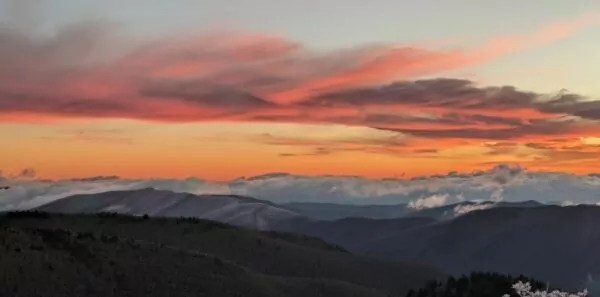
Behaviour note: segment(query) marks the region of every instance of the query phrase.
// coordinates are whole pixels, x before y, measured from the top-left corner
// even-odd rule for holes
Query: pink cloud
[[[98,23],[66,27],[51,38],[40,39],[6,28],[0,30],[0,121],[30,121],[69,118],[127,118],[156,121],[182,122],[199,121],[266,121],[312,123],[335,123],[395,130],[405,130],[431,137],[440,136],[434,131],[446,131],[443,137],[467,137],[471,130],[501,131],[498,137],[520,137],[524,135],[558,133],[559,127],[571,134],[574,130],[597,131],[596,123],[553,122],[556,117],[567,115],[596,119],[598,106],[575,95],[564,95],[545,105],[537,101],[545,94],[520,91],[512,87],[479,87],[468,81],[445,79],[417,80],[422,76],[432,76],[482,63],[500,56],[554,42],[599,22],[598,15],[587,15],[580,18],[550,24],[531,34],[493,38],[482,45],[469,49],[443,51],[412,46],[367,46],[360,48],[326,52],[317,52],[296,42],[263,34],[232,32],[219,32],[207,35],[170,37],[139,45],[109,61],[97,50],[110,47],[112,32]],[[482,138],[483,132],[477,131],[475,138]],[[525,118],[523,122],[515,121],[518,116]],[[501,91],[504,97],[493,94]]]
[[[311,81],[291,90],[287,90],[277,94],[276,98],[286,101],[302,99],[326,91],[337,90],[404,79],[409,79],[421,76],[437,74],[447,71],[459,69],[481,63],[508,54],[548,44],[568,37],[581,30],[600,23],[600,14],[590,14],[571,20],[564,20],[546,25],[529,34],[502,36],[493,38],[482,45],[470,50],[436,51],[410,47],[395,47],[383,48],[370,51],[359,60],[356,66],[334,75]]]

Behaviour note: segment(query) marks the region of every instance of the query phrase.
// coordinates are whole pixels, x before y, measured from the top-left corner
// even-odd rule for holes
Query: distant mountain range
[[[446,275],[430,267],[413,263],[377,259],[354,255],[338,247],[314,238],[273,232],[261,232],[238,228],[212,221],[130,217],[118,215],[63,215],[33,212],[0,214],[0,296],[151,296],[288,297],[371,297],[404,296],[410,288],[417,289],[432,280],[444,280]]]
[[[591,277],[600,274],[600,206],[570,206],[566,207],[541,205],[537,207],[498,207],[472,212],[450,220],[439,220],[432,218],[420,217],[380,220],[360,218],[350,218],[334,221],[318,221],[295,226],[290,231],[319,237],[333,243],[339,244],[358,254],[408,261],[415,261],[431,265],[451,274],[457,275],[474,271],[490,271],[502,273],[530,275],[556,286],[569,289],[576,289],[584,287]]]
[[[354,238],[357,242],[364,242],[352,250],[358,253],[392,259],[412,260],[432,265],[452,274],[459,274],[479,270],[513,274],[525,274],[547,281],[553,285],[568,289],[583,288],[588,277],[600,274],[600,206],[574,206],[570,207],[550,206],[541,206],[533,208],[511,207],[497,208],[473,212],[449,221],[424,224],[409,228],[402,232],[391,233],[387,236]],[[328,239],[328,235],[324,234],[320,238]]]
[[[357,217],[379,219],[385,219],[402,217],[412,211],[405,204],[385,205],[354,205],[325,203],[296,202],[292,203],[281,204],[281,207],[294,211],[312,219],[321,220],[335,220],[352,217]]]
[[[439,220],[448,220],[472,211],[498,207],[535,207],[543,204],[534,201],[518,202],[513,203],[505,202],[494,203],[489,201],[479,202],[468,201],[437,207],[418,209],[413,208],[406,204],[388,205],[349,205],[325,203],[297,203],[279,204],[240,195],[198,195],[145,188],[146,189],[123,191],[113,191],[95,194],[74,195],[45,204],[36,208],[42,211],[66,213],[90,213],[109,212],[136,215],[146,215],[160,217],[190,217],[214,220],[238,226],[262,230],[269,230],[292,224],[297,226],[299,222],[312,221],[330,221],[348,218],[391,219],[406,217],[424,217]]]
[[[329,242],[343,246],[354,253],[387,259],[418,262],[433,266],[452,274],[468,273],[475,270],[529,275],[566,289],[582,288],[589,277],[600,273],[600,206],[562,206],[541,204],[535,201],[494,203],[469,201],[437,207],[416,209],[403,204],[386,206],[353,206],[336,204],[300,203],[276,204],[242,196],[222,196],[179,194],[167,191],[145,190],[110,192],[99,194],[74,196],[52,202],[37,208],[44,211],[66,213],[88,213],[107,212],[164,217],[191,217],[209,219],[254,229],[284,231],[319,237]]]
[[[473,211],[498,207],[537,207],[545,204],[530,200],[522,202],[498,202],[484,201],[480,202],[468,201],[435,207],[425,208],[416,208],[412,207],[408,204],[382,205],[354,205],[323,203],[292,203],[282,204],[281,207],[294,211],[312,219],[321,220],[336,220],[348,218],[391,219],[405,217],[428,217],[443,220],[448,219],[452,219],[460,215]]]
[[[467,201],[491,201],[520,202],[533,199],[541,203],[572,204],[600,204],[600,174],[579,175],[545,172],[529,172],[524,168],[515,165],[501,164],[488,170],[465,173],[451,172],[446,175],[438,175],[408,178],[371,179],[365,177],[324,175],[318,176],[307,176],[282,173],[276,173],[224,181],[210,181],[197,178],[175,179],[161,178],[131,179],[108,176],[74,179],[50,180],[14,178],[0,176],[0,186],[9,188],[0,192],[0,211],[31,209],[58,199],[80,194],[92,194],[110,191],[126,191],[150,188],[181,193],[238,195],[257,198],[280,204],[293,203],[294,207],[305,207],[296,203],[331,203],[339,205],[360,205],[373,210],[375,214],[359,216],[374,218],[396,218],[396,210],[389,210],[389,205],[410,205],[417,209],[434,207]],[[383,206],[384,214],[372,205]],[[349,217],[336,215],[333,219]],[[392,214],[385,214],[388,210]]]
[[[270,230],[294,220],[302,219],[302,215],[267,202],[247,197],[232,195],[197,195],[158,190],[148,188],[140,190],[107,192],[97,194],[77,195],[57,200],[36,208],[42,211],[64,213],[93,213],[108,212],[141,216],[145,215],[157,217],[185,217],[207,219],[244,227],[262,230]]]

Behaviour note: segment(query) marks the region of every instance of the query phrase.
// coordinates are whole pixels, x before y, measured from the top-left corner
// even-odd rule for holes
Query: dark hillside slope
[[[426,217],[438,220],[445,220],[452,219],[470,211],[489,208],[504,207],[538,207],[544,205],[536,201],[510,202],[499,202],[497,203],[490,201],[477,202],[473,201],[466,201],[457,203],[422,209],[415,209],[406,204],[382,205],[352,205],[325,203],[302,203],[298,202],[283,204],[279,206],[314,220],[319,220],[332,221],[347,218],[389,219],[393,219],[409,217]]]
[[[370,246],[371,242],[376,242],[413,228],[435,223],[436,219],[415,217],[413,218],[381,219],[381,220],[362,218],[349,218],[333,221],[299,222],[298,224],[288,227],[288,231],[322,238],[328,242],[340,245],[352,251],[356,250],[359,251],[366,246]]]
[[[389,294],[402,296],[411,288],[418,288],[431,279],[442,279],[444,275],[423,265],[378,260],[357,256],[313,238],[280,233],[245,230],[210,221],[182,219],[137,218],[112,215],[58,215],[22,213],[1,217],[0,253],[7,256],[0,257],[2,267],[0,288],[5,288],[10,292],[0,292],[0,296],[13,295],[12,290],[19,290],[21,296],[35,296],[41,291],[53,290],[51,295],[124,296],[339,296],[385,296]]]
[[[301,214],[316,220],[336,220],[353,217],[360,218],[385,219],[389,219],[401,217],[413,211],[407,207],[406,204],[388,205],[353,205],[326,203],[310,203],[294,202],[292,203],[282,204],[281,207]]]
[[[433,224],[397,233],[392,236],[373,241],[362,247],[360,253],[386,258],[415,261],[428,264],[454,274],[467,273],[471,271],[490,271],[502,273],[528,275],[566,289],[581,288],[589,275],[598,275],[600,271],[600,207],[591,206],[560,207],[556,206],[545,206],[528,208],[497,208],[473,212],[450,221]]]

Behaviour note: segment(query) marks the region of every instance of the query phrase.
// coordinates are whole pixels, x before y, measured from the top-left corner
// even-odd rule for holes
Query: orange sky
[[[81,32],[38,40],[16,33],[2,38],[0,49],[0,135],[0,167],[5,175],[14,175],[24,168],[34,168],[41,178],[61,178],[109,175],[128,177],[184,177],[195,176],[220,180],[280,171],[303,174],[361,175],[371,177],[398,177],[483,169],[499,163],[519,163],[531,169],[585,173],[597,171],[600,156],[600,101],[572,92],[543,93],[520,89],[516,86],[486,85],[458,77],[456,73],[501,57],[560,41],[599,22],[598,15],[584,15],[579,18],[554,22],[528,33],[494,37],[482,44],[468,48],[445,50],[407,45],[382,45],[318,53],[304,45],[280,37],[255,33],[222,32],[194,37],[159,39],[153,43],[129,45],[128,49],[109,59],[91,60],[86,45],[97,36],[98,48],[103,47],[97,28],[83,28]]]
[[[372,177],[407,177],[447,172],[456,170],[461,172],[488,168],[495,163],[520,163],[532,170],[541,169],[586,173],[595,171],[598,154],[590,156],[589,152],[599,152],[598,140],[558,142],[548,142],[550,149],[525,147],[523,141],[500,143],[482,141],[411,139],[405,145],[403,138],[391,133],[358,127],[324,125],[207,123],[203,124],[151,124],[133,121],[82,121],[40,126],[32,125],[2,125],[0,131],[10,141],[0,147],[0,162],[6,175],[16,174],[24,168],[35,168],[39,177],[53,179],[102,175],[116,175],[133,178],[150,177],[169,177],[182,178],[194,176],[217,180],[223,180],[280,171],[312,175],[324,174],[357,175]]]

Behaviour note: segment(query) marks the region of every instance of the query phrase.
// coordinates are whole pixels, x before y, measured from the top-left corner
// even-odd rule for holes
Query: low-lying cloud
[[[455,206],[453,211],[454,211],[455,216],[463,215],[464,214],[475,211],[483,210],[487,209],[492,208],[495,206],[493,203],[477,203],[473,204],[459,204]]]
[[[112,176],[81,179],[48,181],[13,176],[0,179],[0,186],[10,187],[0,192],[0,210],[25,209],[38,206],[65,197],[78,194],[89,194],[110,191],[150,188],[197,194],[229,194],[244,195],[277,203],[296,202],[319,202],[357,204],[363,205],[374,204],[378,205],[403,203],[414,209],[421,209],[456,203],[456,200],[448,197],[460,197],[460,201],[494,201],[497,192],[502,191],[503,201],[510,202],[535,200],[545,203],[558,204],[600,204],[600,178],[592,175],[579,176],[565,173],[529,172],[518,166],[501,165],[488,170],[465,173],[451,172],[445,175],[426,176],[412,179],[370,179],[358,177],[336,176],[303,176],[280,173],[269,174],[223,182],[211,182],[194,178],[182,180],[164,179],[130,180]],[[487,204],[476,204],[453,210],[459,213],[485,208]]]
[[[414,200],[410,201],[407,206],[412,209],[419,210],[430,208],[438,207],[444,205],[448,199],[449,195],[447,194],[435,194],[435,195],[424,197]]]

